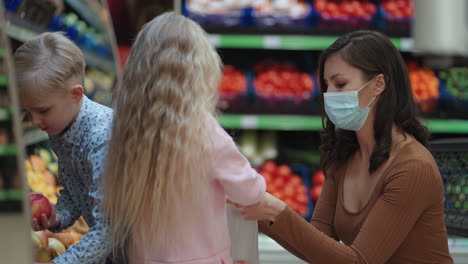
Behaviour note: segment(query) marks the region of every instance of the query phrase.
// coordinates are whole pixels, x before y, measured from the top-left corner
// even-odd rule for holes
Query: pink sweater
[[[131,264],[141,263],[164,264],[168,263],[187,264],[232,264],[232,260],[230,252],[230,241],[226,213],[226,198],[241,205],[251,205],[260,201],[266,191],[266,184],[264,178],[253,169],[248,161],[238,150],[233,140],[213,118],[207,122],[207,127],[212,135],[214,149],[213,156],[212,183],[209,187],[214,189],[214,199],[207,201],[205,209],[207,213],[196,216],[186,216],[187,220],[194,222],[197,228],[192,233],[187,235],[184,240],[179,243],[180,247],[169,252],[161,252],[156,245],[152,252],[150,261],[142,261],[141,253],[130,249],[129,258]],[[143,240],[142,245],[136,248],[143,248]],[[157,243],[163,244],[164,240]]]

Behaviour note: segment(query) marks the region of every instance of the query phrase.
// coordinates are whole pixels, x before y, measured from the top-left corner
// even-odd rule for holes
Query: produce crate
[[[303,183],[304,183],[307,188],[308,199],[308,203],[307,205],[308,209],[307,214],[302,216],[308,221],[310,221],[311,217],[312,217],[314,208],[314,204],[310,196],[310,192],[312,185],[310,177],[310,171],[309,167],[303,164],[293,164],[292,167],[292,171],[300,176]]]
[[[441,109],[449,113],[451,117],[458,118],[465,118],[468,113],[468,67],[460,67],[458,68],[453,68],[443,72],[439,72],[440,82],[440,90],[441,96],[440,105]]]
[[[448,233],[452,235],[468,237],[468,138],[459,138],[455,139],[441,139],[430,143],[430,149],[437,163],[442,176],[445,190],[445,221]]]

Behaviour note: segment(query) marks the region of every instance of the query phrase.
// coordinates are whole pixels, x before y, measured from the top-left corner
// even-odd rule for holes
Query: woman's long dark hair
[[[401,55],[388,38],[378,32],[366,30],[361,30],[349,33],[341,37],[322,53],[319,64],[319,81],[321,89],[321,98],[323,103],[323,93],[327,91],[324,75],[324,65],[327,59],[333,54],[339,54],[347,63],[361,70],[368,80],[380,73],[384,75],[386,84],[385,90],[380,94],[379,99],[375,104],[376,110],[374,125],[374,138],[376,143],[370,159],[369,173],[375,172],[389,157],[392,141],[392,125],[395,124],[399,130],[413,136],[422,144],[427,147],[429,135],[427,128],[421,124],[418,118],[419,110],[414,100],[405,63]],[[335,130],[335,126],[327,117],[322,103],[322,122],[325,130],[321,133],[322,144],[320,148],[321,154],[321,166],[325,172],[341,167],[359,147],[355,131]]]

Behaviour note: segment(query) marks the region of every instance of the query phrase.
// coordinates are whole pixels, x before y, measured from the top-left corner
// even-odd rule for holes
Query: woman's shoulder
[[[406,177],[410,178],[412,182],[441,182],[441,178],[437,164],[429,150],[415,139],[408,143],[398,152],[388,168],[386,174],[387,182],[398,177]]]
[[[410,142],[409,142],[399,150],[395,157],[390,166],[395,166],[407,164],[404,166],[410,166],[416,164],[424,164],[437,165],[431,153],[426,146],[425,146],[415,139],[413,137]]]

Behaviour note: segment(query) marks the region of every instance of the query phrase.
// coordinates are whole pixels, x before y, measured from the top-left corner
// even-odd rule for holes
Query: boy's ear
[[[83,86],[79,84],[77,84],[73,86],[71,90],[72,92],[72,96],[73,100],[77,101],[78,103],[83,98],[84,90]]]

